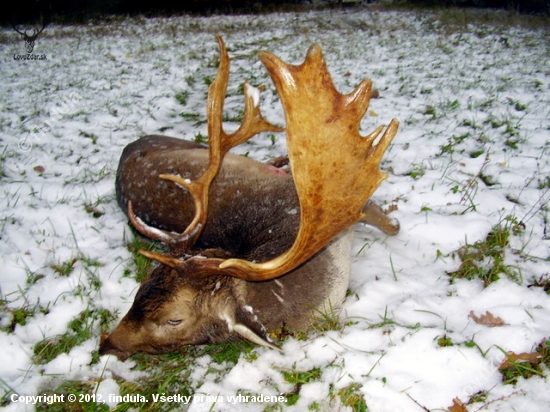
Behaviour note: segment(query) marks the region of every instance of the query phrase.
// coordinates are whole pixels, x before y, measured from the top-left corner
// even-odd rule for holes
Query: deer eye
[[[171,326],[175,326],[179,325],[182,321],[181,319],[171,319],[167,321],[167,324]]]

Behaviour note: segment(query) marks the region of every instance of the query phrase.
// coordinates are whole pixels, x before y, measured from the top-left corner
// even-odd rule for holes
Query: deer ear
[[[228,321],[228,325],[233,331],[244,339],[261,346],[266,346],[275,350],[282,351],[279,347],[272,343],[264,327],[257,319],[249,309],[238,305],[235,315],[235,317]]]

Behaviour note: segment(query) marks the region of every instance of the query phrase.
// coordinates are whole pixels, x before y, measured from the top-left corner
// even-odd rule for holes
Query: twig
[[[500,397],[500,398],[487,402],[478,409],[477,408],[475,412],[482,411],[480,410],[485,409],[491,404],[499,401],[503,401],[514,396],[526,392],[522,390],[519,390],[514,392],[509,395]]]
[[[428,412],[432,412],[429,409],[422,405],[411,396],[410,394],[406,393],[407,396],[416,404],[424,410]]]

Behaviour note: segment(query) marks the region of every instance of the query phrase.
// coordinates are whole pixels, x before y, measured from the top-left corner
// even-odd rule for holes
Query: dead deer
[[[102,337],[99,352],[125,359],[137,352],[157,353],[176,350],[189,344],[211,344],[246,339],[260,345],[276,348],[268,333],[284,326],[289,330],[306,330],[319,310],[338,307],[344,300],[349,281],[352,225],[359,221],[370,223],[390,234],[397,233],[398,224],[367,201],[386,176],[379,169],[381,158],[397,131],[398,122],[394,119],[386,129],[381,126],[364,138],[359,132],[359,124],[368,107],[371,95],[371,80],[365,79],[350,94],[342,95],[335,89],[319,46],[311,46],[303,64],[297,66],[286,64],[270,53],[260,52],[259,57],[272,78],[281,99],[286,119],[287,147],[292,172],[286,173],[272,166],[229,153],[230,149],[261,132],[283,130],[266,121],[260,113],[257,90],[245,83],[245,113],[241,126],[231,134],[224,133],[222,115],[229,74],[229,59],[223,40],[218,36],[221,57],[217,77],[209,88],[207,108],[209,147],[165,136],[147,136],[128,145],[122,155],[116,177],[117,200],[136,229],[147,237],[165,243],[170,249],[166,255],[145,251],[140,253],[160,263],[143,281],[129,311],[110,335]]]

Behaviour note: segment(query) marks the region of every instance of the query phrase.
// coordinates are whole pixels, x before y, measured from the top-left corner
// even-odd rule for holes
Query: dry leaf
[[[453,400],[453,405],[447,409],[451,412],[468,412],[468,411],[464,403],[459,400],[461,399],[455,398]]]
[[[376,111],[371,110],[368,111],[370,112],[368,112],[370,116],[375,117],[379,115],[375,112]]]
[[[43,173],[45,170],[46,169],[42,166],[40,165],[33,167],[33,170],[39,173]]]
[[[479,316],[479,317],[474,314],[471,310],[468,316],[470,318],[475,322],[479,324],[486,325],[490,327],[494,327],[503,326],[506,324],[502,319],[498,317],[494,317],[494,315],[487,311],[484,315]]]
[[[499,367],[499,370],[503,370],[511,367],[517,363],[525,363],[527,362],[531,364],[536,364],[540,362],[542,358],[542,354],[537,352],[529,353],[523,353],[517,354],[513,352],[507,352],[507,357],[502,363]]]

